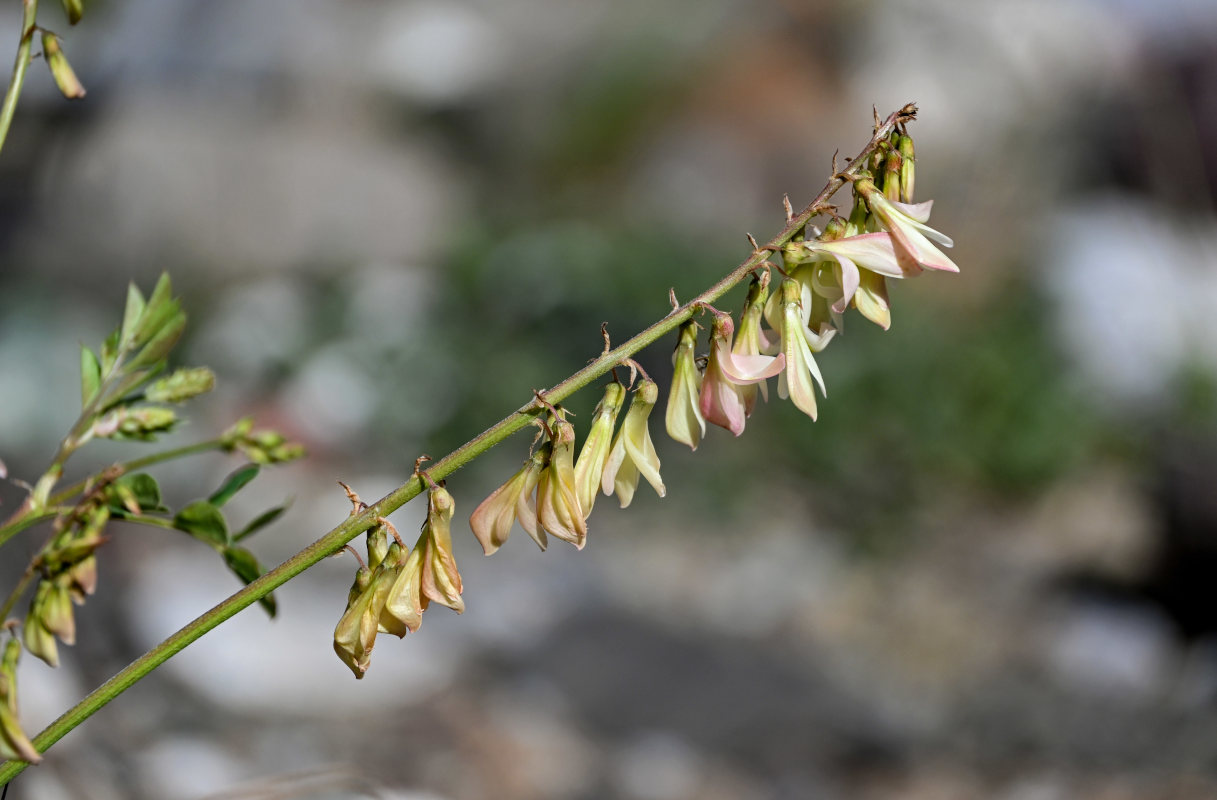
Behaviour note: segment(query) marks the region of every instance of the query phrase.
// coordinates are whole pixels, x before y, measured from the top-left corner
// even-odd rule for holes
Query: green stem
[[[199,442],[174,449],[152,454],[115,465],[120,474],[124,474],[156,464],[208,451],[225,449],[221,439],[217,438]],[[83,491],[88,479],[85,479],[69,486],[49,498],[48,503],[58,505]],[[1,545],[4,538],[0,538]],[[4,532],[0,531],[0,537]]]
[[[341,549],[347,542],[421,493],[427,487],[424,479],[416,475],[357,515],[350,516],[330,532],[194,620],[131,663],[38,734],[32,741],[41,753],[97,711],[192,642],[307,569]],[[825,211],[828,199],[860,168],[897,123],[911,121],[917,110],[911,103],[879,124],[867,146],[839,173],[801,213],[791,218],[782,232],[710,288],[621,345],[604,354],[543,394],[549,402],[558,403],[691,318],[702,306],[719,298],[765,261],[765,249],[780,250],[814,216]],[[530,402],[429,467],[426,471],[436,481],[444,478],[530,423],[539,412],[535,402]],[[26,762],[10,761],[0,766],[0,786],[25,769]]]
[[[37,0],[23,0],[23,12],[22,31],[12,75],[9,86],[0,109],[0,149],[5,141],[15,113],[17,102],[22,90],[28,65],[31,60],[30,52],[35,30],[35,24],[37,12]]]
[[[216,438],[153,454],[114,465],[121,475],[156,464],[204,452],[224,449],[223,440]],[[11,537],[33,525],[55,517],[57,513],[55,509],[44,509],[36,513],[20,517],[0,527],[0,546],[4,545]],[[48,498],[47,503],[51,506],[59,506],[84,490],[88,479],[84,479],[73,484]]]
[[[15,606],[20,597],[29,585],[36,573],[34,562],[31,562],[22,575],[18,583],[9,595],[0,611],[0,623],[6,620],[9,614]]]

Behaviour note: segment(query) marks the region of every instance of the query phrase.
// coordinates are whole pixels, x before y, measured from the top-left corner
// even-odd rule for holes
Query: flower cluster
[[[886,280],[913,277],[925,270],[959,271],[937,246],[950,246],[952,240],[927,225],[932,202],[913,204],[914,159],[911,139],[901,130],[882,141],[869,167],[852,173],[854,204],[849,219],[834,217],[821,232],[808,225],[781,250],[782,266],[766,262],[754,272],[738,325],[731,315],[700,302],[695,305],[709,314],[708,353],[698,354],[700,324],[690,318],[680,326],[665,420],[669,436],[696,451],[710,422],[740,436],[760,397],[768,400],[768,380],[777,378],[777,394],[815,420],[818,394],[825,395],[825,382],[814,357],[834,339],[851,307],[886,330],[892,324]],[[658,385],[630,359],[619,364],[632,370],[629,387],[613,378],[594,412],[590,429],[576,456],[576,433],[564,410],[537,394],[538,427],[542,428],[521,468],[475,508],[469,524],[487,556],[504,546],[516,521],[543,551],[551,535],[582,549],[587,542],[588,519],[598,495],[617,495],[622,508],[629,506],[643,477],[662,498],[666,492],[648,422],[659,395]],[[460,576],[452,559],[449,529],[452,501],[445,489],[432,488],[428,521],[419,543],[409,554],[401,543],[387,544],[384,519],[368,536],[369,564],[360,570],[335,635],[335,648],[357,676],[363,676],[377,631],[398,633],[416,630],[428,598],[462,611]],[[623,421],[617,425],[628,392],[633,392]],[[771,293],[774,271],[783,276]]]
[[[420,628],[422,614],[433,601],[461,613],[464,609],[462,581],[454,559],[450,527],[455,507],[451,494],[440,485],[433,485],[428,496],[428,514],[413,549],[407,548],[390,522],[382,517],[367,536],[367,563],[361,565],[348,596],[347,607],[334,631],[334,648],[341,660],[361,679],[366,672],[377,635],[382,632],[402,637]],[[356,512],[364,505],[351,493]]]

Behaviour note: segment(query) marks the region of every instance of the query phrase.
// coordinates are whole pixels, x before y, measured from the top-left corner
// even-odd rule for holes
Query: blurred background
[[[715,428],[695,455],[655,431],[669,497],[642,489],[627,512],[601,498],[582,554],[558,542],[542,555],[521,531],[490,560],[467,530],[467,514],[527,456],[521,434],[450,479],[467,613],[435,608],[407,641],[382,636],[366,679],[357,683],[330,648],[356,564],[348,555],[322,563],[280,591],[278,620],[252,608],[190,648],[72,734],[13,784],[8,798],[700,798],[1115,800],[1217,797],[1217,5],[1205,0],[896,0],[799,2],[795,0],[292,2],[97,0],[71,31],[55,5],[42,10],[89,92],[68,104],[35,62],[0,164],[0,456],[16,478],[37,477],[78,410],[78,343],[97,344],[118,321],[128,280],[148,288],[167,269],[191,319],[178,362],[214,367],[219,382],[169,444],[212,437],[245,412],[307,443],[309,459],[269,472],[231,504],[237,519],[292,496],[291,512],[251,543],[274,565],[338,523],[349,511],[336,479],[375,499],[405,480],[419,453],[444,454],[599,352],[601,320],[619,341],[666,313],[668,287],[687,299],[747,256],[746,231],[764,240],[782,227],[782,193],[802,208],[826,181],[833,152],[856,153],[869,137],[872,116],[917,101],[918,199],[935,199],[933,225],[954,237],[961,271],[892,286],[894,325],[885,334],[855,314],[820,362],[829,391],[814,425],[784,401],[761,407],[739,440]],[[198,543],[172,532],[120,526],[101,555],[100,593],[79,611],[80,640],[56,671],[24,658],[20,685],[25,726],[36,731],[131,659],[239,587]],[[158,471],[172,506],[206,495],[239,461],[210,455]],[[32,530],[5,547],[0,576],[8,587],[43,537]],[[99,444],[82,451],[68,477],[138,452],[140,446]],[[671,340],[641,356],[667,391]],[[12,3],[0,20],[0,43],[15,48],[20,14]],[[424,515],[417,500],[392,517],[408,539]],[[570,402],[584,430],[598,391]],[[22,493],[5,483],[0,499],[11,510]]]

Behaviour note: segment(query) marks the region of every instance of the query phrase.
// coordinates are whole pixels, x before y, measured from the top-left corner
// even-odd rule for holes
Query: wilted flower
[[[562,418],[554,417],[550,422],[553,428],[552,449],[548,465],[542,470],[537,489],[537,515],[539,527],[549,534],[571,543],[581,550],[585,544],[587,532],[585,517],[580,504],[576,487],[573,460],[573,453],[575,437],[573,426]]]
[[[421,583],[422,596],[462,613],[465,607],[461,594],[463,590],[462,581],[456,565],[453,553],[450,526],[454,511],[454,502],[449,492],[441,486],[433,486],[429,493],[428,515],[416,548],[423,547]]]
[[[21,642],[14,637],[10,637],[6,643],[0,663],[0,759],[21,759],[31,763],[40,763],[41,757],[20,726],[17,701],[16,670],[21,650]]]
[[[872,212],[884,229],[890,233],[897,261],[907,274],[914,275],[922,268],[958,272],[959,268],[929,240],[949,247],[954,244],[950,238],[925,224],[930,215],[933,200],[915,204],[891,201],[877,188],[872,180],[864,178],[855,182],[854,188],[866,201]]]
[[[744,429],[746,412],[745,401],[740,390],[742,386],[759,383],[780,373],[785,365],[785,356],[779,353],[776,357],[763,355],[737,355],[730,349],[735,327],[729,315],[715,315],[712,329],[710,354],[702,384],[699,408],[705,420],[725,428],[738,437]]]
[[[421,587],[423,559],[423,548],[417,545],[397,568],[392,582],[386,594],[384,603],[378,619],[380,629],[402,638],[408,632],[416,632],[420,626],[422,613],[429,602],[423,595]],[[399,560],[405,553],[398,548],[395,554]]]
[[[545,533],[537,527],[537,513],[533,495],[553,446],[547,443],[536,451],[516,474],[484,500],[472,514],[470,520],[471,527],[487,555],[494,553],[507,539],[516,518],[543,551],[548,543]]]
[[[616,436],[602,478],[602,488],[606,496],[616,491],[622,508],[629,506],[638,484],[640,475],[646,478],[660,497],[665,497],[666,490],[659,473],[660,463],[649,432],[648,418],[658,398],[658,387],[652,380],[644,379],[635,390],[623,423]]]
[[[591,428],[585,440],[575,463],[575,483],[580,506],[585,517],[590,515],[599,489],[604,470],[612,445],[615,422],[624,400],[625,389],[615,381],[605,386],[605,394],[595,410]]]
[[[23,640],[26,650],[52,667],[58,667],[58,652],[55,636],[46,626],[44,620],[53,584],[44,580],[39,583],[24,620],[22,628]]]
[[[809,330],[807,326],[813,299],[811,288],[796,280],[788,279],[782,282],[777,298],[780,306],[781,351],[785,356],[785,369],[779,377],[778,390],[779,397],[789,397],[798,408],[815,420],[817,413],[816,401],[812,378],[820,385],[821,392],[826,394],[822,377],[808,341]]]
[[[697,324],[691,320],[681,325],[678,343],[673,356],[674,374],[666,411],[666,428],[670,437],[696,450],[705,432],[705,421],[699,406],[699,396],[702,377],[696,363]]]
[[[349,593],[347,609],[336,626],[334,633],[334,649],[338,656],[353,672],[357,679],[361,679],[368,668],[378,629],[377,615],[373,609],[375,590],[372,580],[372,571],[362,564]]]

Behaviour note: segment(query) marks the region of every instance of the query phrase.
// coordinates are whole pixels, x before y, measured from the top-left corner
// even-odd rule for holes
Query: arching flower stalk
[[[602,489],[606,496],[616,492],[621,508],[629,507],[641,476],[647,480],[662,499],[667,493],[659,473],[660,462],[649,432],[648,419],[658,399],[658,385],[645,377],[634,391],[628,411],[615,439],[602,476]]]

